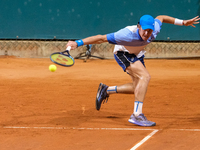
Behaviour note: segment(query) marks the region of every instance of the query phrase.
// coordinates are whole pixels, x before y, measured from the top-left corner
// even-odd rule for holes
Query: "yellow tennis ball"
[[[49,69],[51,72],[55,72],[57,68],[55,65],[51,65],[50,64]]]

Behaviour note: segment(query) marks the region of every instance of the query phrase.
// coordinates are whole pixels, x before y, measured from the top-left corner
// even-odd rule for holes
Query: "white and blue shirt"
[[[145,54],[144,47],[145,47],[156,38],[157,35],[160,31],[162,23],[159,19],[155,19],[154,32],[153,30],[152,34],[147,41],[145,41],[141,38],[139,34],[139,30],[137,27],[137,25],[132,26],[128,26],[118,31],[113,33],[107,34],[107,39],[109,43],[114,44],[115,44],[114,53],[118,51],[124,51],[130,53],[136,54],[138,58]]]

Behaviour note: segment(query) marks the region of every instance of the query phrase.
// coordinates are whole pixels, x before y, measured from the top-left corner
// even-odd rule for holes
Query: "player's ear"
[[[137,27],[140,28],[141,28],[141,26],[138,21]]]

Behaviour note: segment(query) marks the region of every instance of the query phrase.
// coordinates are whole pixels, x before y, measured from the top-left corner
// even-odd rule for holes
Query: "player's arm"
[[[106,42],[107,42],[107,36],[105,35],[95,35],[97,36],[93,36],[83,39],[84,45],[93,44],[100,44]]]
[[[105,35],[97,35],[95,36],[87,37],[87,38],[79,40],[73,41],[69,41],[66,46],[66,47],[71,46],[71,49],[74,49],[78,47],[79,46],[93,44],[100,44],[106,42],[107,42],[107,36]]]
[[[164,15],[160,15],[155,18],[158,19],[162,22],[172,24],[179,25],[190,26],[195,27],[195,23],[196,24],[200,23],[198,21],[200,20],[199,16],[197,16],[191,19],[187,20],[182,20],[168,16]]]

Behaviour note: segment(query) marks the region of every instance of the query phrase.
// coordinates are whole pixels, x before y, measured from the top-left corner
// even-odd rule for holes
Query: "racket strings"
[[[51,59],[58,64],[60,64],[66,66],[70,66],[74,64],[74,61],[72,57],[65,55],[61,54],[57,53],[59,54],[55,54],[51,55]]]

